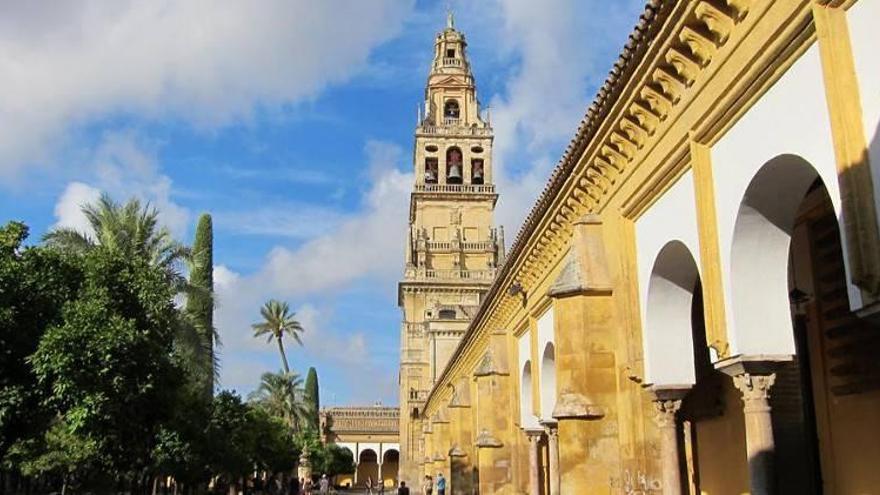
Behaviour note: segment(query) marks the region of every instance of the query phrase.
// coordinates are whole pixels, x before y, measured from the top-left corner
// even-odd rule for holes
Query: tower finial
[[[453,12],[451,6],[452,5],[447,4],[447,29],[454,29],[454,19]]]

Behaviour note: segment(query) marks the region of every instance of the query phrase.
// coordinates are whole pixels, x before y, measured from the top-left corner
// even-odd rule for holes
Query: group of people
[[[300,478],[298,483],[294,480],[294,487],[293,493],[297,495],[304,495],[329,494],[331,485],[328,477],[325,473],[317,482],[313,482],[310,478]],[[421,495],[434,495],[436,490],[436,495],[446,495],[446,486],[447,482],[442,473],[437,473],[436,483],[431,475],[426,475],[423,483]],[[365,484],[368,494],[374,494],[376,489],[384,493],[384,483],[380,482],[375,483],[369,476]],[[405,482],[401,481],[397,490],[397,495],[417,495],[410,491]]]
[[[429,475],[425,475],[422,487],[422,495],[434,495],[434,490],[436,486],[436,495],[446,495],[446,480],[442,473],[438,473],[436,483],[435,483],[433,478]],[[411,495],[412,493],[402,480],[398,489],[397,495]]]
[[[329,494],[331,485],[330,480],[326,474],[323,474],[316,483],[310,478],[300,478],[298,482],[294,480],[292,492],[296,495],[302,495]]]

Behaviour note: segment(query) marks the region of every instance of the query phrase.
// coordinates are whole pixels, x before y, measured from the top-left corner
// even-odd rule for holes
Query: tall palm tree
[[[305,424],[309,415],[309,408],[305,397],[302,378],[296,372],[268,373],[261,375],[261,383],[257,390],[250,394],[249,399],[262,407],[270,414],[283,419],[294,432]]]
[[[75,252],[85,252],[100,246],[104,248],[120,252],[127,256],[145,257],[153,265],[163,269],[171,278],[183,288],[184,280],[180,273],[181,264],[190,257],[190,249],[173,239],[167,228],[159,227],[158,210],[133,198],[122,204],[115,202],[108,194],[103,194],[95,203],[82,205],[81,209],[89,224],[92,232],[84,232],[68,227],[56,228],[45,234],[43,239],[48,245]]]
[[[272,299],[265,303],[260,311],[264,321],[252,324],[252,328],[254,332],[254,337],[268,336],[267,342],[271,342],[273,338],[276,340],[281,356],[283,366],[285,373],[289,373],[290,371],[283,343],[283,337],[286,333],[302,346],[301,333],[305,331],[300,322],[295,319],[295,312],[291,312],[288,303]]]

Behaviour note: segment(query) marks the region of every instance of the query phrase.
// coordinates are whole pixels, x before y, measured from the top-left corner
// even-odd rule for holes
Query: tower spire
[[[454,17],[453,12],[451,6],[447,6],[447,20],[446,25],[447,29],[454,29]]]

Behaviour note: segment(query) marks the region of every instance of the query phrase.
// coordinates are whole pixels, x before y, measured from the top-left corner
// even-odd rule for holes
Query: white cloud
[[[338,288],[363,276],[374,274],[392,281],[402,270],[409,195],[413,182],[412,174],[400,172],[395,166],[403,160],[403,151],[396,145],[375,141],[368,143],[367,148],[371,186],[366,193],[361,213],[341,222],[338,228],[326,234],[310,240],[295,250],[279,247],[273,249],[261,274],[271,286],[287,294],[298,295]]]
[[[494,0],[486,3],[462,5],[468,15],[477,15],[491,20],[492,26],[487,30],[493,38],[493,45],[501,55],[517,61],[516,68],[499,93],[491,96],[492,122],[495,132],[495,154],[496,180],[500,195],[495,221],[506,226],[512,237],[542,189],[566,144],[572,137],[595,89],[605,77],[637,18],[633,14],[642,8],[644,0],[628,0],[611,2],[575,0]]]
[[[57,221],[53,227],[61,227],[72,228],[78,232],[90,235],[93,233],[87,219],[82,212],[82,207],[88,204],[95,202],[100,196],[100,190],[89,185],[79,182],[71,182],[65,189],[55,206],[54,211]]]
[[[278,246],[270,252],[262,269],[250,276],[243,276],[222,265],[215,268],[217,303],[215,322],[225,349],[221,355],[223,386],[244,390],[255,385],[261,372],[275,370],[278,362],[277,350],[251,337],[250,325],[258,318],[258,308],[270,297],[285,300],[303,300],[333,290],[339,290],[364,277],[375,277],[383,283],[392,284],[402,271],[409,194],[414,176],[398,171],[405,155],[400,147],[386,142],[370,141],[365,148],[368,164],[366,178],[370,187],[363,193],[363,204],[359,213],[345,217],[338,224],[294,249]],[[303,348],[294,350],[291,354],[306,356],[309,361],[322,360],[336,362],[350,374],[352,383],[372,384],[363,381],[364,370],[378,370],[382,358],[369,351],[367,331],[341,332],[327,326],[329,315],[314,305],[306,303],[297,308],[297,316],[306,329]],[[382,384],[382,396],[389,396],[387,384]],[[291,359],[292,366],[299,370],[302,366]],[[371,394],[381,393],[373,386]],[[388,374],[386,370],[374,374]],[[256,354],[264,359],[255,359]]]
[[[395,34],[412,6],[412,0],[375,0],[368,2],[344,0],[263,0],[258,2],[157,0],[149,2],[92,0],[54,2],[49,9],[45,4],[30,2],[0,2],[0,78],[3,95],[0,105],[0,175],[10,176],[28,163],[50,160],[74,126],[121,114],[152,118],[174,117],[207,129],[248,120],[256,110],[274,111],[281,105],[294,104],[314,96],[329,84],[341,82],[365,67],[371,49]]]
[[[123,202],[134,196],[158,209],[160,222],[179,238],[185,233],[191,216],[189,211],[175,202],[172,197],[172,180],[160,172],[156,147],[132,131],[124,130],[105,133],[91,155],[86,170],[93,180],[92,184],[76,181],[69,184],[56,203],[54,210],[58,225],[72,226],[82,229],[87,225],[78,207],[97,198],[102,191],[108,193],[117,201]]]

